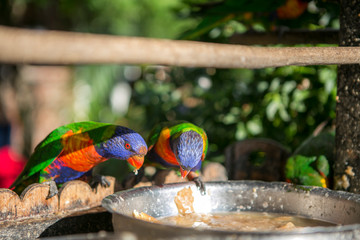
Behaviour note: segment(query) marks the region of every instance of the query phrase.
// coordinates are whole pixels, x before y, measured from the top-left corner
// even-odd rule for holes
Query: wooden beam
[[[188,67],[242,68],[260,68],[296,65],[310,65],[349,64],[360,63],[360,47],[255,47],[238,45],[159,39],[132,37],[125,37],[95,34],[76,33],[56,31],[34,30],[17,29],[6,27],[0,27],[0,62],[9,63],[63,64],[108,64],[112,63],[123,64],[158,64]]]

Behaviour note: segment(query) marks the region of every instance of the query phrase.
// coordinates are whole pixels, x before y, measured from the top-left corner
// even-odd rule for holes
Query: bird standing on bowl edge
[[[68,124],[60,127],[52,131],[43,141],[38,144],[22,172],[10,187],[12,189],[19,194],[29,185],[33,183],[44,183],[50,185],[49,198],[57,194],[58,190],[57,187],[66,182],[72,180],[85,176],[91,176],[93,167],[111,158],[125,160],[137,170],[143,165],[144,157],[147,152],[147,146],[144,139],[136,132],[126,127],[105,123],[101,123],[88,121]],[[91,187],[95,187],[99,184],[109,187],[110,183],[103,176],[95,175],[90,183]]]
[[[163,122],[155,126],[150,133],[147,142],[149,150],[145,161],[162,168],[175,168],[179,169],[183,178],[187,177],[190,181],[194,181],[202,193],[203,195],[205,192],[205,186],[196,172],[200,170],[202,163],[206,155],[208,147],[208,139],[205,131],[201,128],[193,124],[186,121],[173,121],[169,122]]]

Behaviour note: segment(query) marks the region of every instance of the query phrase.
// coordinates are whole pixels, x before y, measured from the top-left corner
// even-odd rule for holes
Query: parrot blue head
[[[130,129],[122,126],[117,126],[113,135],[107,140],[101,143],[100,148],[99,154],[100,154],[104,157],[109,158],[113,158],[117,159],[126,160],[133,166],[134,166],[136,170],[140,168],[143,164],[144,160],[144,156],[146,155],[147,151],[147,146],[144,139],[141,136],[141,135]]]
[[[197,166],[198,166],[202,159],[203,151],[203,140],[201,136],[197,132],[193,131],[187,131],[182,133],[177,136],[176,135],[172,138],[171,143],[171,147],[179,164],[182,177],[186,177],[188,173],[192,170]]]

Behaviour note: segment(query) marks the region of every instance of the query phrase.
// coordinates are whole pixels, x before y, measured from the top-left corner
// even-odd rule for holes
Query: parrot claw
[[[193,180],[195,183],[197,187],[201,194],[202,195],[206,195],[206,190],[204,182],[202,181],[200,177],[197,177],[193,178]]]
[[[58,189],[56,184],[55,181],[47,181],[42,184],[44,184],[49,185],[50,189],[49,187],[49,193],[47,197],[45,198],[48,199],[49,199],[53,197],[58,194]]]
[[[97,186],[100,184],[103,187],[110,187],[110,183],[106,178],[105,176],[99,175],[94,175],[91,180],[90,182],[90,186],[94,189],[98,187]]]

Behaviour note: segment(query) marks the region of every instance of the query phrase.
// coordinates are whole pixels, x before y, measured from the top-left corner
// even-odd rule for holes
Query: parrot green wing
[[[315,186],[326,187],[326,177],[329,173],[330,167],[328,161],[324,155],[318,157],[314,156],[309,157],[307,156],[297,155],[289,158],[285,166],[285,175],[286,179],[296,184]]]
[[[328,159],[324,155],[320,155],[317,159],[316,164],[316,168],[325,176],[329,176],[330,172],[330,167]]]
[[[104,123],[100,123],[88,121],[89,122],[80,122],[68,124],[60,127],[54,130],[42,141],[37,145],[33,153],[27,163],[24,169],[15,181],[10,188],[11,188],[19,184],[23,181],[38,173],[52,163],[61,152],[63,148],[62,143],[62,137],[71,130],[73,133],[80,132],[86,132],[89,134],[90,138],[94,140],[94,144],[104,140],[106,138],[110,137],[114,133],[115,125]]]
[[[294,179],[298,179],[300,176],[308,171],[307,169],[310,165],[310,164],[316,160],[316,157],[308,157],[300,155],[296,155],[289,158],[285,166],[285,170],[287,180],[288,179],[290,179],[296,183],[301,183]]]
[[[173,121],[171,122],[162,122],[158,124],[150,131],[149,136],[147,140],[147,145],[149,146],[149,150],[153,147],[159,138],[161,131],[165,129],[166,128],[170,128],[176,125],[183,123],[188,123],[185,121]]]
[[[287,179],[292,182],[300,184],[309,185],[320,186],[324,187],[327,186],[327,177],[331,176],[330,172],[332,171],[331,167],[335,157],[335,137],[333,131],[324,131],[315,136],[311,136],[304,141],[294,152],[292,156],[288,159],[285,168],[285,174]]]

